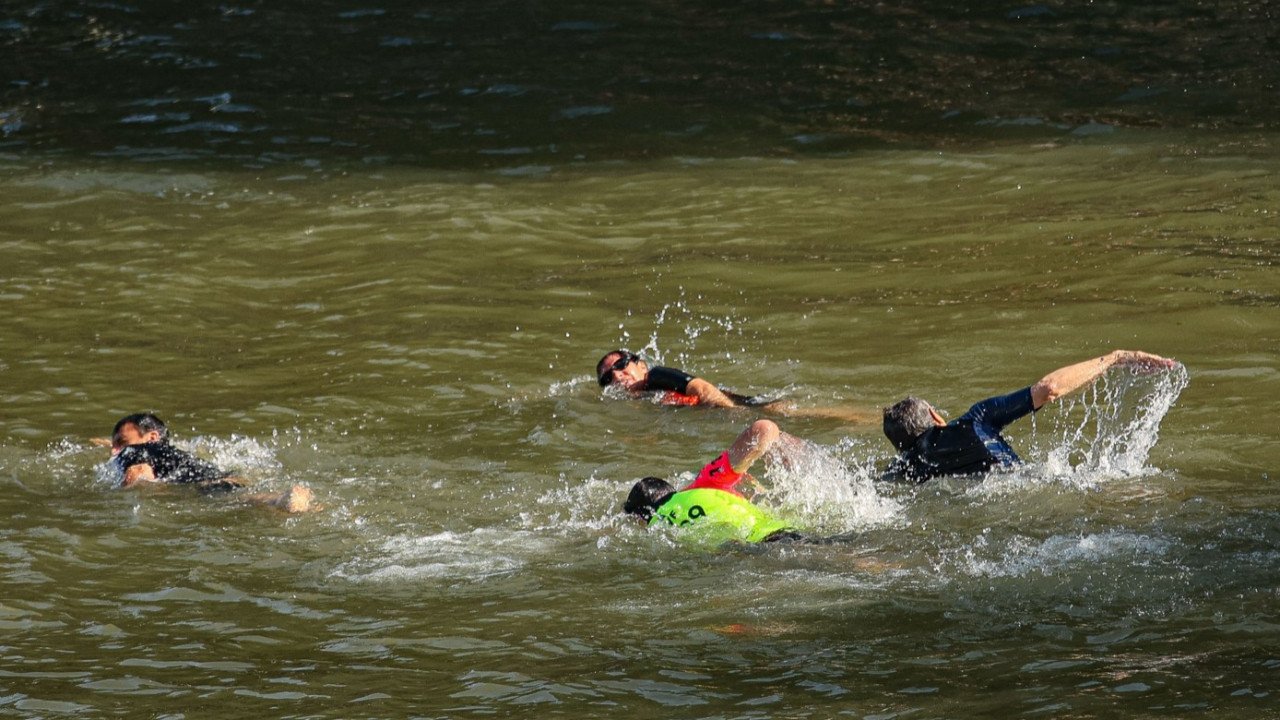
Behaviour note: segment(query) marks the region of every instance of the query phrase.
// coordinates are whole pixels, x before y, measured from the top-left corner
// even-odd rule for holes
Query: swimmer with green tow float
[[[719,544],[730,542],[765,543],[805,539],[789,521],[775,516],[756,505],[738,490],[740,484],[759,492],[759,484],[748,473],[749,468],[772,449],[784,451],[799,446],[803,441],[780,430],[774,422],[761,419],[748,426],[725,452],[702,468],[694,482],[679,492],[662,478],[645,477],[633,486],[623,506],[624,513],[642,520],[649,526],[671,525],[681,527],[695,526],[698,538]]]

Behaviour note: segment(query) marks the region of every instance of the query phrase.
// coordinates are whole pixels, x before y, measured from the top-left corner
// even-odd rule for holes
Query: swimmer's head
[[[160,441],[167,439],[167,427],[165,423],[152,413],[139,413],[126,416],[117,422],[112,432],[112,447],[114,453],[127,446]]]
[[[648,366],[639,355],[624,349],[618,349],[605,354],[597,364],[596,371],[599,384],[604,388],[614,384],[619,384],[628,389],[643,382],[647,378]]]
[[[933,427],[945,424],[938,413],[928,402],[912,395],[883,410],[883,433],[900,452],[912,446],[918,437]]]
[[[659,506],[666,502],[675,492],[674,487],[662,479],[655,477],[646,477],[635,484],[631,490],[623,506],[623,513],[641,518],[647,522],[653,515]]]

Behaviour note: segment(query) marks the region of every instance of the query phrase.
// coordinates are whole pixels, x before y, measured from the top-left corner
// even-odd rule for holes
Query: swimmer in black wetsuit
[[[662,403],[673,405],[700,405],[716,407],[758,407],[768,405],[779,400],[744,396],[720,388],[701,378],[695,377],[679,369],[649,365],[641,356],[623,349],[608,352],[598,363],[596,369],[599,384],[603,387],[618,385],[633,393],[663,392]]]
[[[1145,367],[1151,369],[1168,369],[1178,365],[1175,361],[1145,352],[1116,350],[1106,355],[1055,370],[1033,385],[1006,395],[989,398],[974,405],[962,416],[948,424],[928,402],[916,397],[908,397],[883,410],[883,432],[901,454],[886,469],[883,479],[923,482],[933,477],[984,473],[994,468],[1016,465],[1021,461],[1001,433],[1003,428],[1046,404],[1091,383],[1113,366]]]
[[[117,422],[110,441],[95,439],[96,444],[109,444],[112,449],[112,463],[122,472],[121,488],[128,488],[144,482],[191,485],[206,493],[225,492],[245,487],[245,481],[169,443],[167,425],[152,413],[140,413],[127,416]],[[302,512],[310,509],[313,497],[310,489],[300,485],[294,485],[287,491],[279,494],[259,493],[246,496],[251,502],[271,506],[289,512]]]
[[[618,349],[605,354],[596,365],[597,382],[603,387],[620,386],[635,396],[645,393],[661,393],[660,402],[669,405],[694,405],[724,408],[749,407],[788,417],[828,418],[855,424],[869,424],[874,422],[876,415],[865,410],[842,407],[818,408],[801,408],[781,397],[745,396],[718,387],[703,379],[674,368],[651,366],[639,355],[624,349]]]

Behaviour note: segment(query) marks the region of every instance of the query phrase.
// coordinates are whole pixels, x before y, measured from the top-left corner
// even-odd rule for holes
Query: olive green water
[[[1276,431],[1264,418],[1277,409],[1274,149],[1263,139],[1205,146],[1192,137],[1133,135],[1047,147],[1009,146],[964,152],[879,152],[828,160],[682,160],[559,169],[537,177],[404,170],[230,173],[8,157],[5,162],[3,376],[3,712],[17,716],[446,717],[485,715],[788,717],[1174,716],[1207,712],[1250,718],[1275,709]],[[1011,433],[1031,461],[1026,471],[979,486],[943,483],[914,490],[871,486],[872,468],[889,457],[874,429],[812,419],[781,422],[836,457],[803,477],[769,474],[837,545],[746,553],[697,552],[623,522],[614,513],[629,484],[644,473],[683,476],[720,450],[752,416],[602,398],[589,369],[613,345],[656,348],[659,358],[744,390],[787,390],[802,405],[876,407],[911,389],[958,413],[974,400],[1027,383],[1054,367],[1118,345],[1181,358],[1191,382],[1161,422],[1152,452],[1089,459],[1087,408],[1135,408],[1159,381],[1115,375],[1067,413],[1057,408]],[[174,491],[114,491],[87,439],[139,408],[168,418],[181,442],[272,487],[308,482],[326,508],[296,519]],[[1067,450],[1077,470],[1053,464]]]
[[[1046,6],[977,10],[923,2],[904,7],[651,5],[642,11],[581,5],[232,4],[208,6],[18,2],[0,14],[0,42],[9,70],[0,112],[0,717],[565,718],[1261,718],[1279,716],[1280,467],[1280,235],[1269,9],[1253,2]],[[791,468],[763,471],[768,500],[831,544],[731,551],[689,547],[617,516],[628,487],[644,474],[687,480],[756,415],[669,407],[602,395],[590,371],[603,352],[621,345],[745,392],[784,392],[800,406],[876,409],[912,391],[957,415],[978,399],[1024,386],[1056,367],[1119,347],[1177,357],[1186,369],[1150,377],[1120,372],[1007,433],[1028,462],[1011,475],[906,488],[872,482],[891,455],[876,426],[780,417],[784,429],[813,443]],[[165,487],[121,492],[89,438],[108,434],[117,417],[144,409],[166,418],[178,443],[271,489],[307,483],[323,508],[296,518]]]

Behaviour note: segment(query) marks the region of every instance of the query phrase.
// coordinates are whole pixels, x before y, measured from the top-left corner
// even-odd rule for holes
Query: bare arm
[[[811,408],[799,407],[790,402],[775,405],[765,406],[764,410],[773,410],[783,417],[831,419],[854,425],[879,425],[882,421],[882,413],[851,407],[819,407]]]
[[[150,464],[141,463],[130,467],[125,471],[121,487],[128,488],[140,482],[156,482],[156,477],[153,469]]]
[[[745,429],[735,440],[728,450],[729,460],[735,472],[744,473],[761,457],[784,435],[775,423],[769,420],[757,420]]]
[[[297,513],[321,509],[314,501],[313,492],[304,485],[294,484],[286,491],[282,493],[256,493],[244,496],[245,500],[251,503],[277,509],[289,513]]]
[[[1139,351],[1116,350],[1108,354],[1061,368],[1050,373],[1031,387],[1033,406],[1036,410],[1048,402],[1056,400],[1094,381],[1112,367],[1118,365],[1144,365],[1156,368],[1170,368],[1176,365],[1175,361],[1152,354]]]
[[[725,408],[735,407],[735,403],[718,388],[709,382],[701,378],[694,378],[688,382],[686,389],[687,394],[697,397],[700,405]]]

